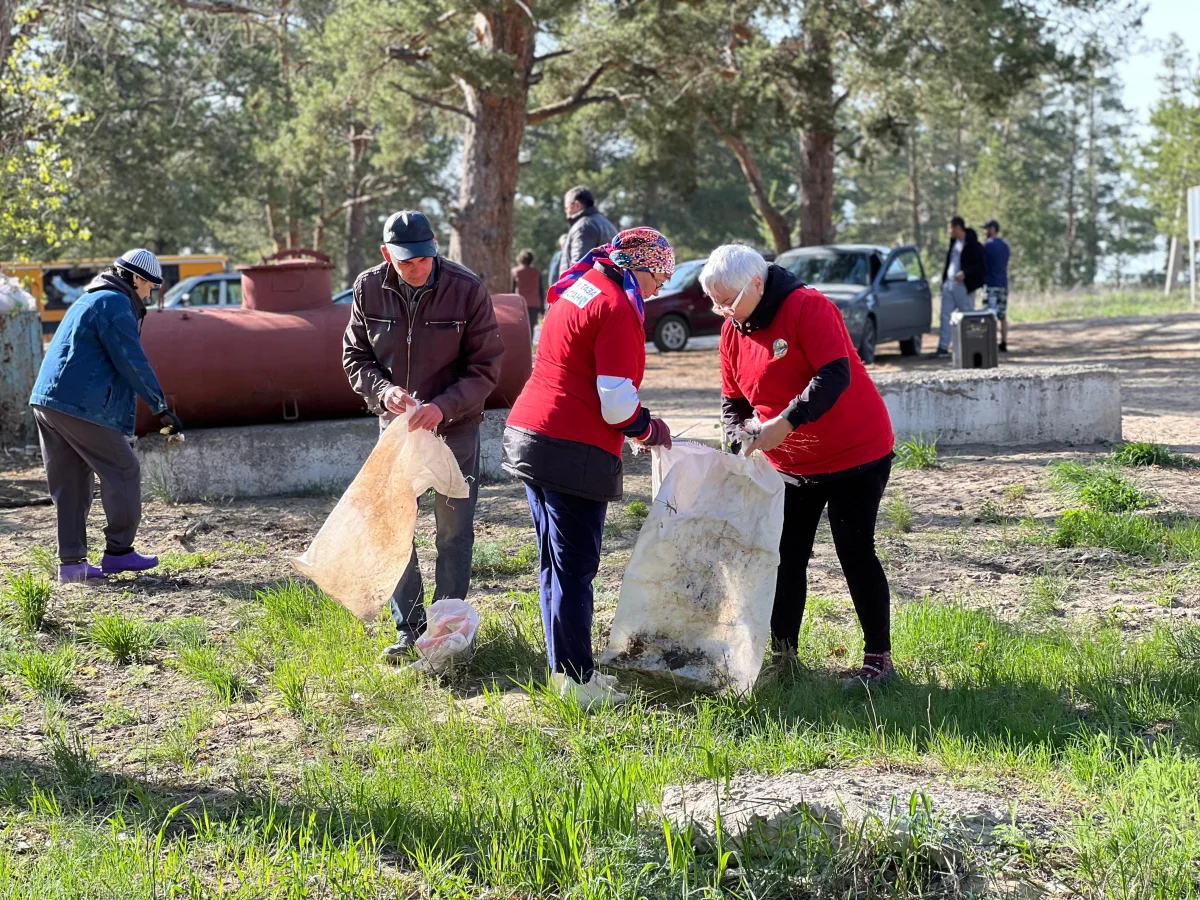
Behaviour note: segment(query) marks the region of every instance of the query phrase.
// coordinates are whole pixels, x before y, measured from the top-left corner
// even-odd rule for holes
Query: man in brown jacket
[[[490,295],[481,280],[465,267],[439,257],[434,232],[423,213],[407,210],[391,215],[384,228],[383,264],[362,273],[355,282],[351,316],[343,341],[343,364],[352,387],[380,417],[381,433],[396,416],[411,410],[407,428],[434,430],[446,440],[471,488],[466,500],[435,496],[437,562],[434,599],[465,598],[469,588],[473,545],[473,518],[477,500],[480,450],[479,430],[485,401],[498,382],[503,348]],[[391,599],[391,610],[398,629],[397,642],[383,651],[386,662],[398,663],[406,659],[425,624],[424,590],[414,544],[412,558]]]

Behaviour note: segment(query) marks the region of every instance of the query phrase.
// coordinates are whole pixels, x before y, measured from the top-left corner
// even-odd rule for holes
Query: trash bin
[[[998,366],[997,318],[991,309],[976,311],[955,311],[951,317],[953,362],[955,368],[966,369],[992,368]]]

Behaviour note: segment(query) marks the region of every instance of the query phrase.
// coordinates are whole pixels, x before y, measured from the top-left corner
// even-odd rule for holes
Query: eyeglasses
[[[753,283],[754,278],[753,276],[743,287],[738,293],[732,302],[728,304],[721,304],[711,298],[713,311],[718,314],[724,316],[731,316],[735,311],[746,291]]]

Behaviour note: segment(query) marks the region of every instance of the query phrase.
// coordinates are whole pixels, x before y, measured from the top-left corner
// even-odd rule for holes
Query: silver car
[[[799,277],[809,286],[824,294],[839,307],[851,337],[863,362],[873,363],[879,344],[898,340],[902,356],[920,355],[922,336],[931,330],[932,296],[917,246],[907,245],[891,249],[869,245],[835,244],[789,250],[778,257],[776,263]]]

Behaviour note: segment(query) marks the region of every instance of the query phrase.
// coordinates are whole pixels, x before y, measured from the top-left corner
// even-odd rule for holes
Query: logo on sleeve
[[[788,345],[786,341],[782,339],[777,339],[773,344],[772,348],[774,357],[775,359],[782,358],[788,351]]]
[[[578,279],[560,297],[569,301],[582,309],[601,292],[600,288],[582,279]]]

